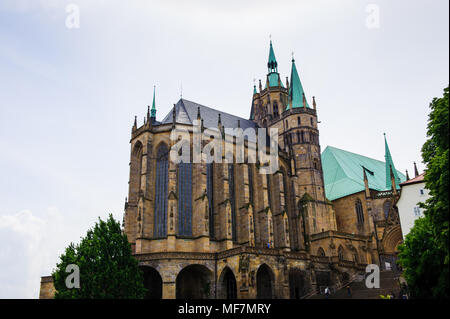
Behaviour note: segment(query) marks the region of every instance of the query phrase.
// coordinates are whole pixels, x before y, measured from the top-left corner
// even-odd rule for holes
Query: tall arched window
[[[251,164],[248,164],[248,174],[249,192],[249,200],[252,205],[254,205],[254,201],[253,184],[253,177],[252,168]]]
[[[364,217],[362,204],[360,199],[358,198],[355,203],[355,211],[356,209],[357,219],[358,225],[363,225],[364,221]]]
[[[215,234],[214,229],[214,225],[213,202],[214,204],[213,197],[214,194],[213,189],[213,166],[214,168],[213,163],[208,163],[206,164],[207,172],[207,193],[208,197],[209,213],[209,233],[211,238],[214,238]]]
[[[313,165],[314,169],[318,170],[319,168],[319,164],[317,159],[315,158],[313,161]]]
[[[298,131],[296,132],[297,136],[297,143],[301,143],[300,134],[300,132]]]
[[[234,168],[234,164],[228,164],[229,185],[229,193],[231,205],[231,213],[232,233],[232,237],[233,241],[237,241],[236,226],[236,216],[235,197]]]
[[[302,125],[301,124],[301,118],[299,115],[297,118],[298,126]]]
[[[278,105],[277,101],[274,101],[273,104],[273,113],[275,118],[277,118],[279,116]]]
[[[182,162],[178,164],[178,234],[184,236],[192,236],[192,163],[186,163]]]
[[[388,218],[389,212],[391,205],[391,201],[387,200],[386,200],[383,205],[383,210],[385,219],[387,219]]]
[[[299,143],[304,143],[305,141],[304,131],[302,129],[301,134],[301,142]]]
[[[166,222],[168,190],[168,148],[165,144],[161,144],[158,148],[157,152],[156,167],[155,194],[155,205],[154,209],[155,213],[154,234],[155,237],[162,237],[166,236],[167,222]]]
[[[288,129],[289,125],[288,124],[288,120],[285,121],[286,125],[286,129]]]

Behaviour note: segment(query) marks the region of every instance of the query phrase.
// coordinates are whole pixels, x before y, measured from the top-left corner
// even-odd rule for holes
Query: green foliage
[[[427,135],[428,139],[422,148],[422,154],[423,160],[427,167],[425,173],[424,179],[431,198],[421,205],[425,210],[425,216],[415,222],[414,226],[406,237],[404,243],[400,248],[400,263],[405,269],[405,276],[412,297],[421,298],[449,298],[449,201],[448,197],[449,185],[449,88],[447,87],[442,98],[434,98],[430,105],[431,109],[429,118]]]
[[[142,272],[138,267],[138,261],[132,256],[131,247],[127,240],[126,235],[121,233],[120,223],[114,220],[111,214],[108,219],[106,222],[100,219],[92,229],[88,230],[86,237],[82,238],[80,244],[76,245],[72,243],[66,248],[65,253],[60,256],[60,261],[52,275],[56,291],[55,298],[60,299],[66,298],[75,299],[81,298],[85,299],[96,298],[94,299],[109,298],[143,298],[147,290],[143,287],[143,276]],[[67,288],[65,283],[67,276],[71,274],[65,272],[66,268],[70,264],[75,264],[79,267],[80,273],[80,288]]]

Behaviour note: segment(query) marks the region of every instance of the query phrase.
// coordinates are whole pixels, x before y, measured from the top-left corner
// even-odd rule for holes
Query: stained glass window
[[[168,147],[164,144],[160,145],[157,152],[156,169],[155,192],[155,222],[154,237],[162,237],[166,236],[167,223],[166,220],[167,209],[168,187]]]
[[[184,236],[192,236],[192,163],[186,163],[182,162],[178,164],[178,234]]]

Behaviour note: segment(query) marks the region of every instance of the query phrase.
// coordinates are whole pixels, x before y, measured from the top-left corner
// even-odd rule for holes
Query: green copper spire
[[[256,85],[254,85],[253,95],[257,94],[257,92]]]
[[[304,98],[303,100],[304,91],[297,71],[294,58],[292,58],[291,80],[290,82],[289,95],[292,105],[293,108],[300,107],[304,107]],[[306,108],[310,108],[306,100],[305,98]],[[290,105],[288,105],[286,109],[288,109]]]
[[[389,189],[392,187],[391,182],[391,168],[393,173],[395,181],[395,185],[396,189],[399,189],[399,185],[400,181],[392,159],[386,138],[386,134],[384,132],[385,146],[385,156],[386,176],[386,188]]]
[[[268,63],[268,73],[277,72],[277,63],[274,52],[272,44],[272,42],[270,39],[270,47]]]
[[[154,85],[153,100],[151,111],[151,116],[152,118],[156,118],[156,114],[155,99],[155,87]]]

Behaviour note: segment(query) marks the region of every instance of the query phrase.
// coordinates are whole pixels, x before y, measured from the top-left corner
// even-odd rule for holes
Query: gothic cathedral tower
[[[272,41],[270,41],[269,59],[267,65],[268,69],[264,89],[260,79],[258,92],[255,84],[253,96],[250,119],[254,121],[261,127],[278,129],[280,149],[286,152],[290,162],[290,171],[291,193],[295,198],[295,210],[301,223],[299,231],[304,234],[302,248],[308,248],[311,235],[330,230],[336,230],[335,216],[330,202],[326,199],[325,194],[318,126],[316,103],[314,96],[311,108],[306,98],[302,84],[299,77],[294,58],[292,60],[290,82],[287,77],[284,86],[278,71],[278,65],[273,48]]]

